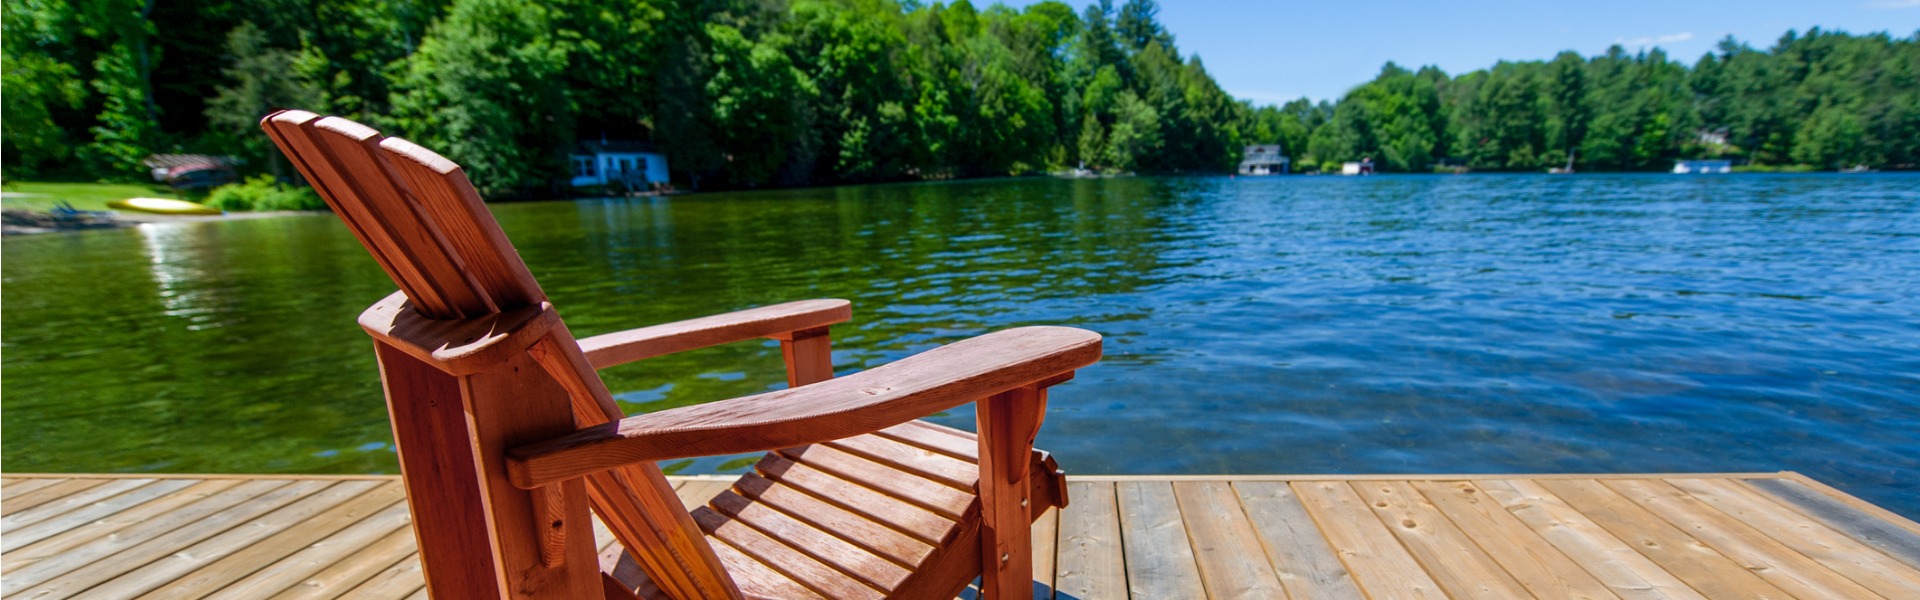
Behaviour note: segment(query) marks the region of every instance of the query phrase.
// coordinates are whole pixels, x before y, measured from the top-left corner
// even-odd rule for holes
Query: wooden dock
[[[1089,600],[1117,598],[1920,598],[1920,525],[1797,474],[1268,476],[1072,477],[1070,508],[1045,515],[1036,525],[1036,597]],[[0,475],[0,594],[8,598],[424,598],[402,487],[394,476],[253,476]],[[673,478],[682,500],[699,504],[725,488],[732,478]]]

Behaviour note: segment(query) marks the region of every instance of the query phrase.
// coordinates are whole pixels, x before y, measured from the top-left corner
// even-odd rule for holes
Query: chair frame
[[[1031,586],[1030,522],[1048,507],[1066,505],[1065,489],[1050,459],[1031,448],[1045,411],[1047,389],[1100,358],[1100,337],[1084,330],[1056,327],[1022,327],[962,341],[847,377],[833,378],[829,329],[852,316],[845,300],[801,301],[575,340],[456,164],[425,149],[344,119],[283,110],[263,119],[262,126],[401,289],[363,312],[359,323],[374,339],[428,590],[436,598],[632,598],[638,593],[676,598],[743,598],[752,574],[731,573],[653,461],[704,455],[777,450],[873,433],[967,403],[977,403],[978,525],[943,543],[980,547],[976,555],[933,565],[935,572],[894,591],[900,597],[953,596],[979,573],[984,598],[1026,597]],[[689,349],[762,338],[779,340],[790,386],[785,390],[629,417],[620,412],[596,370]],[[598,555],[593,542],[591,514],[596,512],[626,552]],[[638,565],[643,581],[621,576],[620,564]]]

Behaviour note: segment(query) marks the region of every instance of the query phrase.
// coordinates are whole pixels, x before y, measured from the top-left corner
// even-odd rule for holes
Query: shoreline
[[[6,209],[8,218],[4,226],[0,226],[0,235],[5,237],[127,228],[145,224],[170,224],[246,220],[305,215],[330,214],[326,211],[289,211],[231,212],[218,215],[173,215],[119,211],[94,211],[110,213],[101,218],[62,218],[46,212],[24,209]],[[29,224],[30,219],[37,222]]]

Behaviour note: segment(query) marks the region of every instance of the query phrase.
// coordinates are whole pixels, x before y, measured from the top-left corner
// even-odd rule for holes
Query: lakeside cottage
[[[584,187],[614,184],[623,185],[630,190],[644,190],[655,184],[663,184],[669,181],[667,157],[650,142],[602,140],[595,141],[580,141],[570,158],[572,170],[571,186]]]
[[[1290,171],[1290,159],[1282,154],[1281,145],[1252,145],[1244,147],[1243,160],[1239,165],[1238,173],[1242,175],[1260,175],[1285,174]]]

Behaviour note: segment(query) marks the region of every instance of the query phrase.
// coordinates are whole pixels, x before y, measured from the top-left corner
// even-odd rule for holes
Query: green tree
[[[1173,45],[1173,37],[1157,20],[1159,9],[1155,0],[1127,0],[1119,9],[1114,22],[1114,27],[1124,44],[1134,51],[1141,51],[1154,44],[1170,49]]]
[[[573,140],[568,91],[562,83],[568,60],[566,48],[554,40],[550,10],[510,0],[457,0],[447,18],[433,26],[408,64],[406,76],[395,88],[396,121],[406,135],[462,164],[477,187],[489,195],[507,195],[532,191],[552,193],[553,180],[565,170],[564,153]]]
[[[1133,170],[1160,150],[1162,142],[1161,119],[1156,110],[1129,90],[1119,93],[1115,103],[1115,122],[1107,135],[1103,150],[1104,166],[1123,171]]]
[[[712,74],[706,85],[706,96],[713,103],[714,129],[721,146],[728,157],[728,169],[734,181],[746,185],[762,185],[772,181],[782,163],[793,149],[793,136],[798,127],[796,107],[817,91],[809,77],[795,68],[785,51],[789,40],[784,34],[766,34],[757,41],[749,40],[736,28],[721,24],[708,24],[705,31],[711,42]]]
[[[1792,159],[1799,163],[1828,168],[1839,168],[1871,162],[1866,155],[1866,131],[1853,111],[1833,106],[1826,106],[1816,111],[1797,132],[1791,154]]]
[[[4,130],[4,137],[0,137],[0,157],[4,157],[7,176],[33,177],[71,157],[71,138],[56,119],[57,113],[80,109],[86,96],[86,87],[74,65],[59,60],[54,54],[65,32],[57,31],[66,16],[61,5],[24,0],[0,5],[0,17],[4,23],[5,35],[0,37],[0,85],[6,92],[0,95],[0,130]]]
[[[1545,110],[1543,160],[1551,166],[1560,166],[1568,160],[1567,154],[1574,151],[1583,141],[1591,116],[1591,110],[1588,104],[1588,87],[1585,62],[1577,53],[1563,52],[1547,65],[1544,96]]]
[[[206,108],[208,123],[234,136],[248,159],[255,162],[269,162],[275,176],[282,176],[281,162],[266,138],[258,133],[259,119],[276,108],[304,108],[316,106],[322,95],[320,88],[304,78],[299,66],[302,60],[300,53],[286,49],[269,47],[265,32],[251,22],[246,22],[229,33],[227,45],[229,65],[223,71],[230,83],[217,89],[214,97],[208,101]]]

